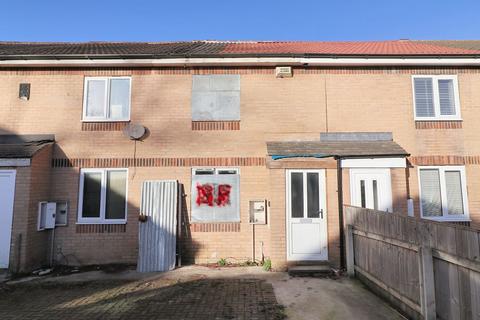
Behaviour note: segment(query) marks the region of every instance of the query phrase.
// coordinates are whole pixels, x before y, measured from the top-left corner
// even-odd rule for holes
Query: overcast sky
[[[290,1],[234,0],[163,1],[143,0],[124,1],[120,0],[84,0],[80,1],[66,0],[0,0],[0,40],[7,41],[150,41],[195,40],[355,40],[426,39],[480,39],[480,0],[410,0],[356,1],[322,0],[312,1],[294,0]]]

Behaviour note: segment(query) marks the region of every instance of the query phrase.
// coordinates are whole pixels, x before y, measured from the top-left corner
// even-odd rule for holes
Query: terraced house
[[[139,270],[168,270],[177,261],[197,263],[270,259],[277,270],[292,264],[327,261],[336,266],[342,264],[343,240],[342,205],[354,205],[452,223],[480,225],[480,145],[477,127],[480,122],[480,43],[473,41],[399,41],[375,42],[225,42],[207,41],[156,43],[0,43],[0,267],[16,272],[51,263],[78,265],[112,263],[138,263]]]

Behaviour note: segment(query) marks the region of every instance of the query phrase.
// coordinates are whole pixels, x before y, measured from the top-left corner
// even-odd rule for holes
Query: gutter
[[[115,55],[41,56],[30,55],[16,56],[0,56],[0,67],[129,67],[171,67],[178,66],[182,67],[189,66],[276,66],[280,65],[295,66],[330,66],[334,67],[341,66],[439,66],[459,66],[463,67],[472,66],[480,67],[480,56],[336,56],[288,55],[274,54],[276,55],[233,55],[211,56],[199,56],[171,55],[167,56],[143,55],[125,56]]]

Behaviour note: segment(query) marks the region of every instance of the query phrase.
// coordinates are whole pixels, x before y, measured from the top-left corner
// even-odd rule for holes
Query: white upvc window
[[[128,169],[81,169],[80,174],[79,196],[78,209],[78,223],[91,224],[124,224],[127,220],[127,195]]]
[[[83,121],[106,121],[110,122],[119,121],[130,121],[131,89],[131,77],[86,77],[84,84]]]
[[[419,121],[452,120],[461,120],[458,84],[457,76],[453,75],[421,75],[412,77],[415,120]]]
[[[420,210],[422,218],[443,221],[470,221],[469,217],[465,170],[465,166],[422,166],[418,168],[420,192]]]

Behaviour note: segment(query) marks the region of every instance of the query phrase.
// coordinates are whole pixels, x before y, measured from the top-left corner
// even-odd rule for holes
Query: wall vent
[[[292,71],[292,67],[286,66],[276,67],[275,72],[277,78],[291,77],[293,76]]]
[[[29,100],[30,96],[30,83],[20,83],[19,88],[19,98],[26,101]]]

